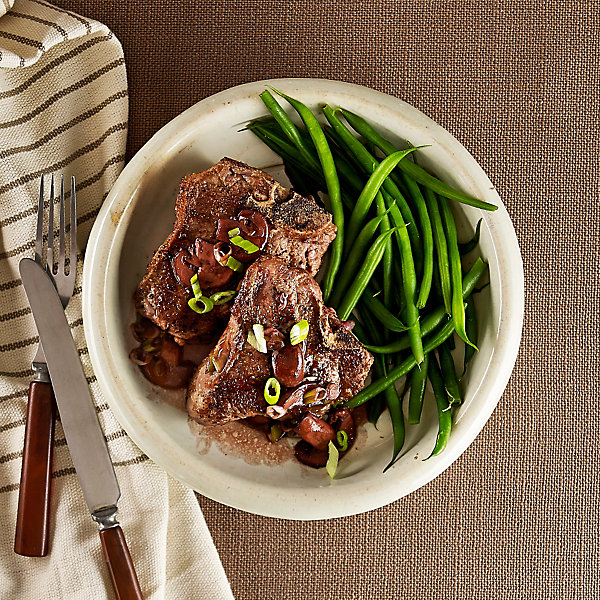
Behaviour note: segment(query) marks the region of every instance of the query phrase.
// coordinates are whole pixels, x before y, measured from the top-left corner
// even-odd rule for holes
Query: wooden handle
[[[114,589],[118,600],[143,600],[143,598],[133,563],[128,549],[124,535],[120,526],[116,526],[99,532],[102,544],[105,559],[108,565],[109,570]]]
[[[34,557],[46,556],[48,552],[50,496],[54,439],[55,405],[51,384],[34,380],[30,385],[26,421],[15,539],[14,550],[17,554]]]

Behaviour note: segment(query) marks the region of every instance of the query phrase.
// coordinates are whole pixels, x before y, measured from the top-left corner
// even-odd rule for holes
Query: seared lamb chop
[[[313,445],[322,446],[334,430],[321,419],[334,402],[346,400],[361,391],[374,358],[364,349],[351,332],[351,323],[340,321],[334,310],[324,305],[320,288],[306,270],[288,266],[284,260],[266,256],[259,259],[248,268],[232,308],[229,324],[213,351],[201,364],[191,380],[187,394],[187,409],[190,416],[199,422],[220,423],[261,415],[265,415],[289,423],[305,439],[309,439]],[[274,376],[281,386],[280,400],[271,406],[265,400],[265,383]],[[291,344],[290,329],[302,320],[309,322],[307,338],[296,345]],[[264,327],[264,341],[260,351],[256,346],[261,346],[260,326]]]
[[[176,204],[176,218],[173,231],[156,252],[134,296],[138,312],[175,337],[178,342],[198,337],[206,338],[216,333],[220,322],[227,318],[230,306],[226,304],[216,305],[210,312],[199,314],[187,306],[192,293],[190,280],[196,273],[202,293],[207,296],[217,291],[234,290],[243,273],[243,267],[261,254],[279,256],[288,264],[300,267],[314,275],[318,270],[324,253],[335,236],[336,228],[329,213],[318,206],[313,198],[305,198],[285,188],[264,172],[228,158],[224,158],[204,173],[186,176],[182,181]],[[257,249],[250,253],[230,242],[231,232],[236,230],[242,243],[252,242]]]

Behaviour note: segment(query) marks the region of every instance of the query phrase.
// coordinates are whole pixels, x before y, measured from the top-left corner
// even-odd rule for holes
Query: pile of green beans
[[[324,301],[335,308],[341,320],[355,318],[355,335],[375,356],[373,381],[345,405],[351,408],[365,404],[370,422],[375,423],[387,407],[393,427],[393,454],[386,471],[401,457],[406,425],[420,424],[428,381],[431,385],[438,415],[438,433],[431,457],[445,450],[452,427],[452,409],[464,402],[460,382],[477,350],[478,330],[474,296],[476,286],[486,275],[487,265],[479,258],[468,257],[478,247],[481,219],[471,240],[459,242],[450,200],[490,212],[498,207],[475,198],[444,183],[412,160],[426,146],[398,148],[363,118],[350,111],[325,105],[318,116],[300,101],[272,88],[259,95],[271,116],[250,122],[247,128],[282,158],[293,188],[305,195],[322,193],[337,229],[322,287]],[[455,334],[464,349],[460,376],[452,353],[455,346]],[[282,97],[296,111],[293,119],[274,96]],[[407,423],[404,416],[403,399],[408,391]],[[404,377],[404,390],[399,394],[396,384]]]

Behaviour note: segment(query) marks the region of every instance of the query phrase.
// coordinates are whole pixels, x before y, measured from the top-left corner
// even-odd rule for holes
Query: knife
[[[84,496],[92,517],[98,525],[104,556],[107,563],[114,589],[119,600],[143,599],[132,560],[121,528],[117,520],[117,504],[120,497],[120,490],[105,440],[83,370],[60,299],[50,278],[42,267],[30,259],[22,259],[19,265],[20,275],[29,301],[46,359],[63,428],[72,459]]]

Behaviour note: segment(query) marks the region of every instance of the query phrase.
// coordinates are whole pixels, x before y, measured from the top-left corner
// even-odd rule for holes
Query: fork
[[[17,554],[37,557],[46,556],[48,552],[49,530],[50,495],[56,407],[43,348],[39,343],[32,365],[35,376],[29,387],[28,401],[14,549]],[[51,180],[50,189],[47,236],[44,236],[44,176],[41,176],[37,215],[37,228],[34,253],[36,262],[43,267],[44,237],[47,237],[46,269],[58,292],[62,305],[66,308],[73,293],[76,275],[76,231],[77,227],[75,178],[71,177],[70,220],[70,248],[68,258],[66,254],[66,233],[64,179],[61,175],[60,190],[58,259],[55,270],[54,235],[54,175]]]

